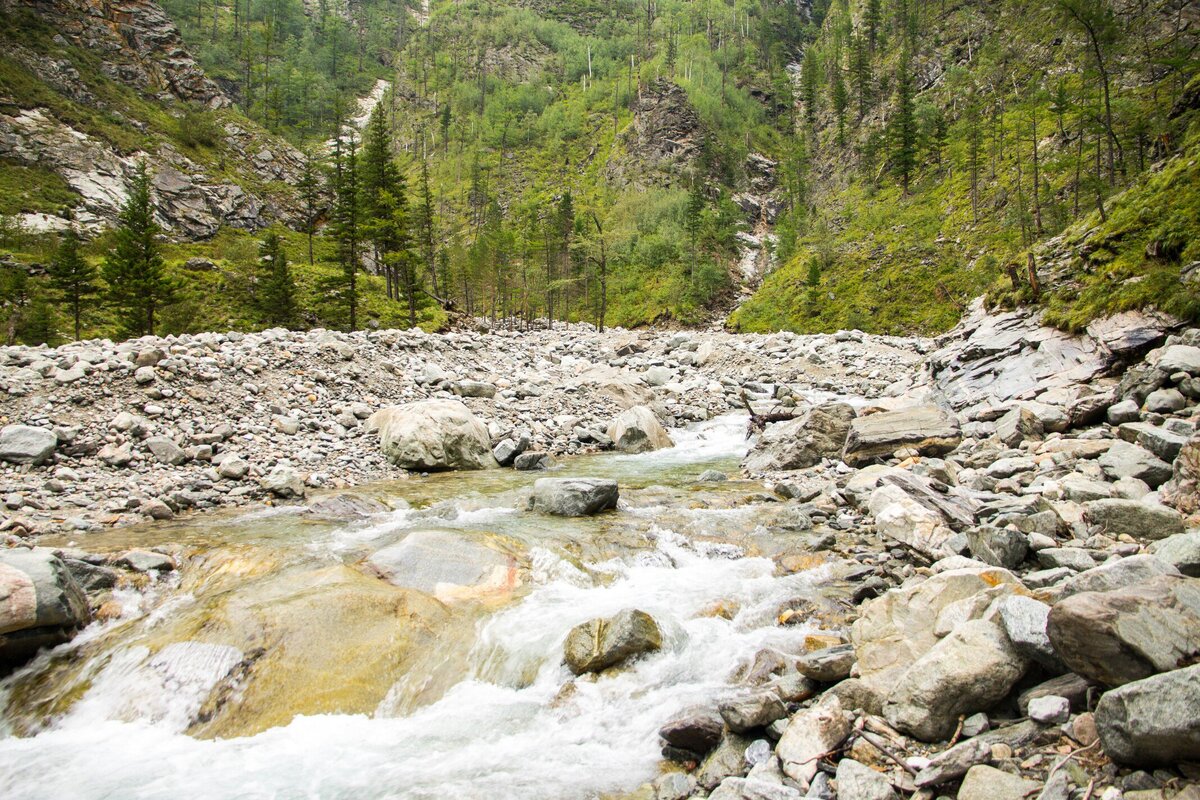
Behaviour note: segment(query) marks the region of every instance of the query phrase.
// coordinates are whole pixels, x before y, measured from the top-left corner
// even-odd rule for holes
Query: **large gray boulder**
[[[961,431],[955,415],[935,406],[921,406],[894,411],[882,412],[858,417],[851,423],[842,458],[850,466],[860,466],[875,460],[889,458],[900,448],[911,449],[922,455],[937,456],[953,451],[961,442]]]
[[[1173,465],[1173,474],[1169,482],[1162,487],[1163,500],[1185,514],[1190,514],[1200,510],[1200,431],[1192,436],[1181,449]]]
[[[12,665],[27,659],[40,647],[57,644],[67,640],[73,630],[87,623],[91,618],[86,598],[66,565],[47,548],[0,550],[0,665]]]
[[[892,726],[923,741],[931,742],[947,739],[953,732],[959,716],[985,710],[1005,697],[1028,668],[1028,660],[1015,649],[1002,628],[992,620],[978,619],[962,623],[913,664],[887,695],[884,705],[884,715]]]
[[[1151,544],[1150,550],[1156,557],[1173,566],[1183,574],[1193,578],[1200,577],[1200,531],[1192,531],[1174,535]]]
[[[880,535],[906,545],[935,560],[956,554],[948,545],[955,535],[947,519],[939,510],[921,502],[898,486],[890,483],[885,483],[877,488],[871,496],[868,506],[874,518],[876,530]]]
[[[810,408],[795,419],[767,426],[743,462],[743,468],[752,472],[803,469],[819,464],[825,458],[839,458],[844,447],[855,412],[852,406],[844,403],[829,403]]]
[[[1095,712],[1095,720],[1104,752],[1115,761],[1127,764],[1150,767],[1200,759],[1200,666],[1194,665],[1129,683],[1102,696]]]
[[[957,800],[1026,800],[1034,795],[1040,787],[1038,783],[987,765],[976,765],[969,769],[958,791]]]
[[[654,412],[646,405],[636,405],[624,411],[614,419],[605,433],[612,441],[615,448],[628,453],[641,453],[671,447],[674,443]]]
[[[1052,607],[1047,624],[1047,634],[1058,655],[1070,670],[1087,679],[1112,686],[1118,686],[1192,663],[1200,656],[1200,582],[1182,576],[1161,575],[1143,583],[1108,592],[1083,592],[1064,599]]]
[[[1178,372],[1183,372],[1192,375],[1200,375],[1200,347],[1185,345],[1171,345],[1164,348],[1159,355],[1157,365],[1158,369],[1169,375]]]
[[[1172,477],[1172,467],[1149,451],[1137,445],[1122,441],[1117,441],[1099,458],[1099,464],[1106,475],[1113,480],[1128,477],[1136,478],[1145,482],[1152,488],[1157,488]]]
[[[473,540],[462,531],[418,530],[410,533],[398,543],[382,548],[367,558],[367,565],[391,584],[435,595],[442,599],[457,599],[508,589],[513,583],[514,562],[510,557]]]
[[[850,717],[844,711],[840,701],[836,695],[828,693],[817,702],[808,708],[798,712],[791,717],[776,747],[776,753],[785,775],[806,789],[818,771],[819,760],[844,742],[851,732],[852,724]]]
[[[1084,508],[1085,520],[1100,532],[1114,538],[1124,534],[1138,538],[1156,540],[1184,532],[1185,527],[1182,516],[1176,510],[1162,505],[1123,499],[1101,499],[1087,502]]]
[[[662,643],[661,633],[655,620],[643,611],[627,608],[610,618],[598,618],[578,625],[569,632],[564,644],[564,661],[573,674],[580,675],[589,672],[599,672],[622,663],[634,656],[658,650]]]
[[[590,478],[543,478],[535,481],[529,504],[530,509],[553,515],[570,517],[585,516],[616,508],[619,497],[618,483],[614,480]]]
[[[57,436],[54,432],[44,428],[15,424],[0,429],[0,460],[20,464],[41,464],[48,460],[53,454],[58,443]]]
[[[395,465],[408,470],[425,471],[486,469],[496,466],[487,427],[461,401],[436,399],[380,409],[367,420],[366,429],[379,431],[383,454]]]
[[[1158,576],[1179,574],[1177,570],[1167,561],[1155,555],[1141,554],[1111,561],[1078,573],[1070,578],[1063,584],[1059,599],[1084,592],[1107,592],[1142,583]]]

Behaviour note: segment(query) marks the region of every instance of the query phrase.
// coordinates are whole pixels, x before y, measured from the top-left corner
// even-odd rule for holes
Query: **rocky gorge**
[[[596,330],[580,325],[535,331],[231,333],[0,350],[4,551],[0,551],[0,652],[13,672],[1,685],[0,785],[27,797],[54,796],[57,778],[37,786],[49,758],[85,765],[111,736],[180,764],[177,775],[150,784],[147,796],[163,796],[204,779],[214,797],[245,796],[226,778],[265,758],[284,768],[264,771],[252,796],[287,796],[306,783],[319,795],[687,798],[996,798],[1169,800],[1194,794],[1200,750],[1200,586],[1199,473],[1200,332],[1155,313],[1123,313],[1074,336],[1048,327],[1032,312],[990,313],[977,303],[952,332],[932,340],[849,333],[815,336]],[[139,768],[117,762],[94,794],[126,787]],[[296,758],[326,750],[341,756],[322,768]]]

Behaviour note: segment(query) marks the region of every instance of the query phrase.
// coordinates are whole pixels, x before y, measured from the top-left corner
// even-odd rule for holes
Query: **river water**
[[[776,564],[781,554],[804,555],[804,536],[777,525],[787,511],[753,482],[696,483],[703,469],[734,471],[745,450],[745,418],[730,415],[675,434],[677,447],[651,454],[586,456],[570,460],[552,474],[615,477],[622,487],[622,510],[579,521],[548,518],[522,510],[532,474],[508,470],[416,477],[362,490],[398,508],[352,524],[314,520],[287,510],[215,515],[87,536],[77,544],[93,551],[178,543],[184,568],[150,586],[119,590],[120,616],[91,626],[72,642],[44,655],[0,684],[0,798],[239,798],[593,798],[629,792],[659,774],[658,728],[681,710],[731,694],[738,676],[761,647],[799,653],[816,624],[779,625],[776,617],[799,598],[819,599],[834,567],[812,561],[811,568],[785,574]],[[394,586],[362,567],[364,556],[430,528],[502,555],[510,566],[484,587],[416,590]],[[562,642],[572,625],[632,607],[651,613],[663,630],[663,649],[618,671],[575,679],[562,663]]]

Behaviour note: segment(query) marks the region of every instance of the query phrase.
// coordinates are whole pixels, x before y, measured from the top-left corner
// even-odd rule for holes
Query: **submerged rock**
[[[610,618],[597,618],[577,626],[570,631],[564,644],[564,660],[571,672],[578,675],[588,672],[599,672],[622,663],[633,656],[658,650],[662,643],[661,633],[657,624],[651,616],[639,610],[627,609]]]
[[[396,466],[413,471],[432,471],[462,469],[484,469],[496,466],[487,427],[459,400],[427,400],[401,406],[385,407],[367,419],[367,429],[379,431],[383,454]]]
[[[535,481],[529,507],[534,510],[553,515],[572,517],[591,515],[607,510],[616,508],[620,496],[616,480],[585,478],[543,478]]]
[[[16,664],[33,655],[40,647],[58,644],[69,639],[72,631],[91,620],[86,599],[67,566],[47,548],[0,550],[0,667]]]
[[[368,558],[367,564],[390,583],[399,587],[413,589],[433,595],[444,601],[459,599],[479,599],[490,594],[507,593],[517,582],[515,565],[510,557],[472,540],[463,531],[419,530],[410,533],[398,543],[378,550]]]

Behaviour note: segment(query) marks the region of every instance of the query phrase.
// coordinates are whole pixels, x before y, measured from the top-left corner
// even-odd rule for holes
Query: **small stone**
[[[1039,784],[986,765],[975,765],[967,773],[957,795],[957,800],[1023,800],[1036,792],[1041,788]],[[1010,755],[1012,751],[1005,745]]]
[[[134,375],[135,382],[140,385],[144,385],[154,383],[156,379],[156,371],[153,366],[142,366],[135,370]]]
[[[1067,698],[1051,695],[1036,698],[1030,701],[1028,708],[1029,717],[1040,724],[1049,725],[1063,723],[1070,717],[1070,704]]]

